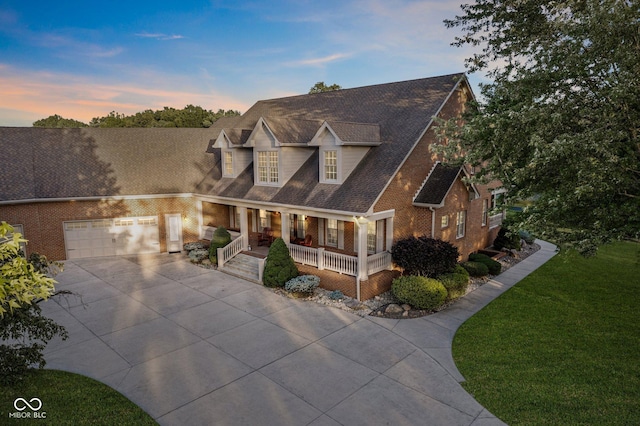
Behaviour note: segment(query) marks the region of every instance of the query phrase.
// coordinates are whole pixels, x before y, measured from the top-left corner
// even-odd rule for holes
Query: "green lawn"
[[[459,369],[468,381],[462,384],[482,405],[509,425],[523,424],[538,425],[640,425],[640,266],[640,244],[625,242],[604,246],[595,258],[584,258],[574,253],[560,254],[500,297],[468,321],[459,329],[453,344],[453,355]]]
[[[8,386],[0,387],[0,424],[12,424],[19,425],[32,424],[71,425],[153,425],[157,424],[150,416],[122,395],[106,385],[87,377],[67,372],[52,370],[33,370],[23,382],[15,386]],[[34,414],[28,407],[23,411],[29,414],[31,418],[9,418],[9,413],[15,413],[14,402],[17,398],[23,398],[27,401],[37,398],[41,400],[42,406],[36,413],[46,418],[33,419]],[[18,402],[18,408],[24,407],[23,402]],[[33,405],[38,404],[34,400]]]

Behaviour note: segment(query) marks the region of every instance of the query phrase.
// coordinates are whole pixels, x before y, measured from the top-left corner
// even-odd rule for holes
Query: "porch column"
[[[249,232],[248,213],[246,207],[237,207],[240,217],[240,228],[241,238],[243,238],[242,250],[248,250],[249,240]]]
[[[386,242],[385,246],[386,250],[390,252],[393,244],[394,228],[393,230],[394,221],[394,217],[390,217],[386,219]]]
[[[290,242],[290,213],[280,212],[281,218],[281,236],[284,241],[287,245],[288,246]]]
[[[356,226],[358,234],[358,280],[368,280],[368,273],[367,260],[368,256],[367,241],[368,236],[367,227],[368,220],[363,218],[357,220]]]

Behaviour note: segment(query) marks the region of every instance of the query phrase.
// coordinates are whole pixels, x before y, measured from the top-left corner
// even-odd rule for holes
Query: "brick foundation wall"
[[[147,216],[158,216],[160,247],[161,252],[166,252],[166,237],[165,214],[180,213],[184,219],[182,223],[184,241],[197,241],[199,236],[198,223],[198,214],[195,202],[192,198],[155,198],[149,199],[90,201],[45,202],[38,203],[7,205],[0,206],[0,219],[11,224],[23,224],[25,237],[28,241],[27,248],[27,253],[35,252],[46,255],[51,260],[66,260],[63,225],[63,221],[84,220],[107,218]]]

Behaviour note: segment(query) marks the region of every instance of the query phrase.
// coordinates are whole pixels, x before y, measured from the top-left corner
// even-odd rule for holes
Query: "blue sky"
[[[56,114],[86,122],[114,111],[127,114],[169,106],[179,108],[192,104],[215,110],[221,108],[245,111],[258,100],[306,93],[317,82],[336,83],[346,88],[426,77],[464,71],[464,60],[471,52],[449,45],[460,30],[445,28],[442,20],[460,14],[459,1],[355,0],[188,1],[140,0],[97,2],[75,1],[0,1],[0,126],[30,126],[33,121]]]

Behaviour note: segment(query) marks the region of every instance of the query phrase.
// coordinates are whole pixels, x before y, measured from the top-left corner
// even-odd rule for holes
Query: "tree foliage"
[[[33,123],[33,127],[56,128],[76,128],[87,127],[87,124],[73,119],[66,119],[59,115],[55,114],[43,119],[38,120]]]
[[[473,3],[462,5],[462,14],[444,22],[449,27],[459,27],[464,34],[452,44],[474,46],[477,52],[465,62],[471,72],[484,71],[492,82],[481,86],[481,97],[467,110],[464,127],[450,121],[442,126],[442,136],[450,142],[444,150],[445,156],[485,167],[480,177],[500,179],[509,191],[511,200],[533,200],[520,219],[519,225],[541,237],[575,247],[585,254],[594,253],[597,246],[614,238],[638,237],[640,228],[640,148],[638,137],[640,122],[640,11],[637,2],[616,0],[551,1],[525,0],[517,2],[500,0],[477,0]]]
[[[49,340],[59,334],[64,340],[68,337],[65,328],[55,323],[52,319],[42,316],[38,303],[54,295],[54,280],[46,275],[52,271],[52,265],[44,256],[36,255],[31,257],[31,261],[26,260],[20,250],[20,243],[26,242],[19,233],[12,234],[13,228],[5,222],[1,222],[0,227],[0,337],[0,384],[11,384],[21,379],[29,367],[35,365],[41,368],[46,364],[42,353]]]
[[[167,107],[156,111],[149,109],[129,116],[113,111],[106,116],[93,118],[89,124],[74,120],[64,118],[58,115],[53,115],[45,119],[39,120],[33,123],[33,127],[67,127],[74,128],[91,126],[92,127],[133,127],[137,128],[156,127],[199,128],[207,128],[220,118],[240,115],[240,111],[219,109],[216,113],[212,110],[207,110],[199,106],[187,105],[184,109],[178,109]]]
[[[335,84],[331,84],[333,85],[328,86],[323,82],[318,82],[310,89],[309,94],[313,94],[318,93],[333,91],[342,89],[341,85]]]

